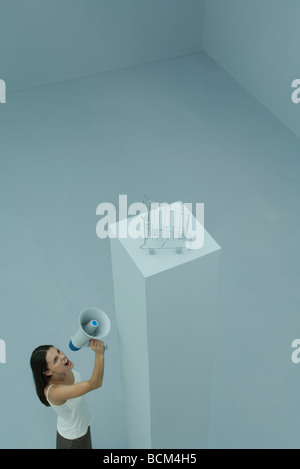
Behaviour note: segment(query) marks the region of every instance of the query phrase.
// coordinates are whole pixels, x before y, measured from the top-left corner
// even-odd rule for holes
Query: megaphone
[[[77,351],[84,347],[88,347],[90,339],[98,339],[100,340],[107,336],[110,331],[111,325],[110,321],[107,315],[101,310],[97,308],[93,307],[89,307],[81,312],[78,320],[79,324],[79,328],[75,334],[70,340],[69,344],[69,348],[73,351]]]

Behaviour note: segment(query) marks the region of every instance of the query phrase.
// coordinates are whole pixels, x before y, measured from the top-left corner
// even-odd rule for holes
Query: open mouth
[[[66,357],[65,361],[64,366],[69,366],[71,363]]]

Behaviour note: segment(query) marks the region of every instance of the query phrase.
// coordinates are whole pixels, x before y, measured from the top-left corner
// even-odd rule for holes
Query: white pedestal
[[[148,251],[140,248],[143,243],[143,239],[119,238],[110,238],[116,314],[119,341],[125,415],[129,448],[171,448],[205,448],[207,444],[216,315],[220,247],[204,229],[204,243],[201,249],[184,250],[180,255],[174,250],[157,250],[153,256]],[[124,221],[109,226],[111,237]]]

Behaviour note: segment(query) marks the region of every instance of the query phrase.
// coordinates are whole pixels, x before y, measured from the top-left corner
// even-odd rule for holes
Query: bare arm
[[[93,372],[91,377],[89,381],[92,388],[93,390],[102,386],[103,377],[104,373],[104,351],[105,351],[103,342],[98,340],[92,339],[90,342],[90,346],[95,353],[95,360]]]
[[[104,373],[104,344],[101,340],[92,339],[90,342],[90,347],[95,353],[95,358],[94,367],[92,375],[90,379],[85,381],[70,385],[58,384],[52,387],[49,392],[49,398],[53,404],[60,405],[69,399],[75,398],[85,394],[102,386],[103,377]]]

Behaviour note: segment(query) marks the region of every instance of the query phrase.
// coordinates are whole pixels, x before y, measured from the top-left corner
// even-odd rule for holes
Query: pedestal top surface
[[[145,248],[145,237],[140,237],[135,239],[128,233],[131,222],[134,222],[134,226],[138,226],[141,220],[141,215],[131,217],[109,225],[109,234],[110,238],[115,238],[125,249],[132,260],[145,278],[158,274],[163,271],[174,268],[183,264],[197,259],[221,249],[221,248],[215,240],[195,218],[191,213],[194,223],[202,228],[202,246],[199,248],[183,248],[179,254],[176,249],[177,239],[174,243],[174,248],[169,248],[155,249],[152,255],[150,249]],[[153,240],[146,238],[147,246],[159,246],[163,244],[160,239]],[[187,243],[188,246],[193,246],[193,243]],[[168,240],[168,245],[172,245],[170,240]]]

